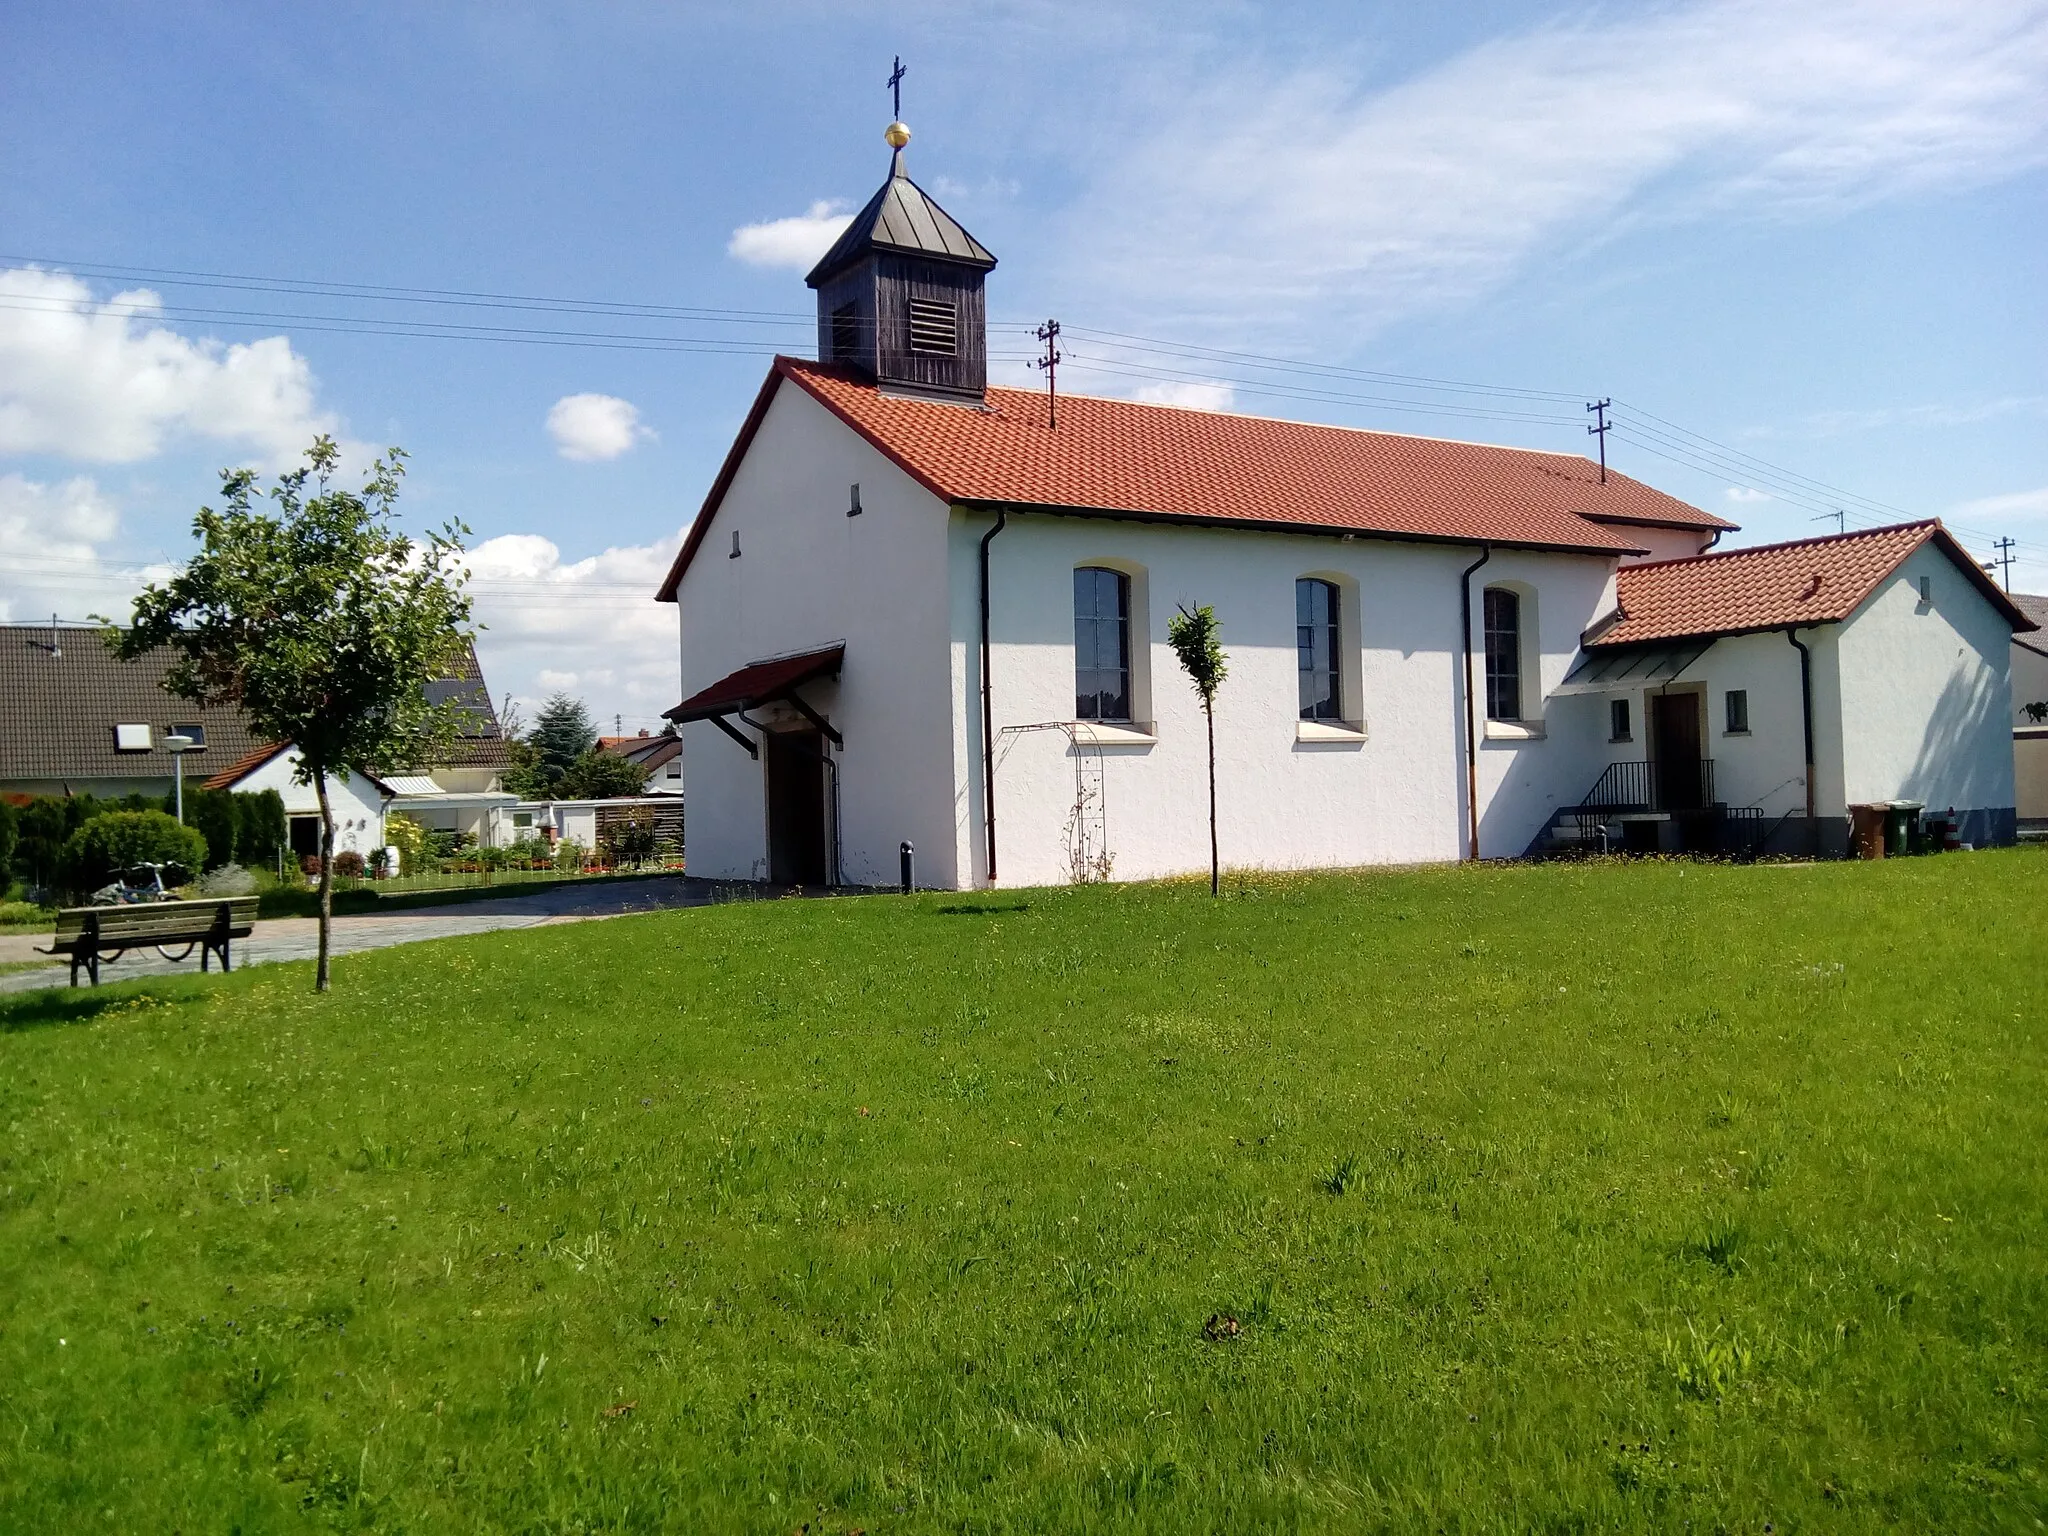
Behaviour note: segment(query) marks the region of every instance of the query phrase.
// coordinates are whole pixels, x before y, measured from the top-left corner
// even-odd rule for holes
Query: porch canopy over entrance
[[[1655,687],[1676,681],[1683,672],[1712,646],[1716,637],[1706,636],[1671,642],[1595,649],[1585,654],[1556,689],[1553,696],[1592,694],[1637,687]]]
[[[786,702],[836,745],[843,745],[841,734],[797,695],[797,689],[808,682],[841,675],[845,646],[841,644],[814,651],[748,664],[691,696],[663,715],[677,724],[710,720],[757,758],[758,746],[734,728],[729,717],[771,702]]]

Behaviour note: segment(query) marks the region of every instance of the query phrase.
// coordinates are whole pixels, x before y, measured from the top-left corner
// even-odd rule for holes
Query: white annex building
[[[1851,803],[1918,800],[1979,844],[2014,836],[2011,635],[2033,627],[1936,522],[1711,554],[1729,523],[1583,458],[1093,398],[986,387],[983,279],[996,260],[904,175],[900,149],[889,179],[815,269],[821,362],[777,359],[658,596],[679,606],[683,700],[669,715],[681,726],[692,874],[807,884],[894,884],[902,842],[915,844],[918,884],[946,888],[1153,877],[1208,868],[1206,749],[1201,708],[1165,640],[1177,604],[1214,606],[1230,664],[1215,710],[1221,858],[1226,865],[1298,868],[1510,856],[1599,835],[1644,848],[1840,850]]]

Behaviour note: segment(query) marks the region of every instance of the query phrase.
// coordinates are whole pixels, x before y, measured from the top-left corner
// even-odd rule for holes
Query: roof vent
[[[1823,577],[1820,572],[1815,572],[1810,575],[1808,583],[1799,595],[1797,600],[1801,602],[1809,601],[1819,593],[1823,584]]]

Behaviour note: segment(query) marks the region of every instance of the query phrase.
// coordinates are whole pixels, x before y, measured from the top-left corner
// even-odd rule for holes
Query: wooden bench
[[[184,946],[183,953],[163,957],[177,962],[186,959],[195,945],[201,949],[202,972],[208,969],[211,956],[218,954],[224,973],[230,970],[231,941],[249,936],[258,911],[258,897],[240,897],[65,909],[59,912],[53,945],[37,952],[70,957],[71,985],[76,986],[80,968],[85,967],[94,986],[99,985],[101,962],[114,963],[130,948]]]

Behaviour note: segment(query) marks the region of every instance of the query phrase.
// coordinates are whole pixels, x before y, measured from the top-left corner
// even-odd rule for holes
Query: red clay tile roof
[[[1621,619],[1599,635],[1592,648],[1700,636],[1729,634],[1845,620],[1912,553],[1932,540],[2019,630],[2032,629],[2032,623],[1987,577],[1971,557],[1935,519],[1842,534],[1623,567],[1617,577]]]
[[[202,787],[209,790],[231,789],[241,780],[267,764],[289,748],[287,743],[275,743],[256,748],[205,780]]]
[[[1596,465],[1583,457],[1082,396],[1061,397],[1056,431],[1047,425],[1045,397],[1033,391],[991,387],[986,410],[884,393],[843,369],[778,357],[658,597],[670,602],[779,384],[786,378],[811,394],[941,500],[1200,523],[1622,554],[1639,551],[1621,523],[1727,530],[1735,525],[1612,471],[1603,486]]]
[[[750,664],[705,688],[668,711],[666,717],[677,722],[706,719],[777,698],[805,682],[823,676],[839,674],[843,663],[844,645],[836,645],[817,651]]]

